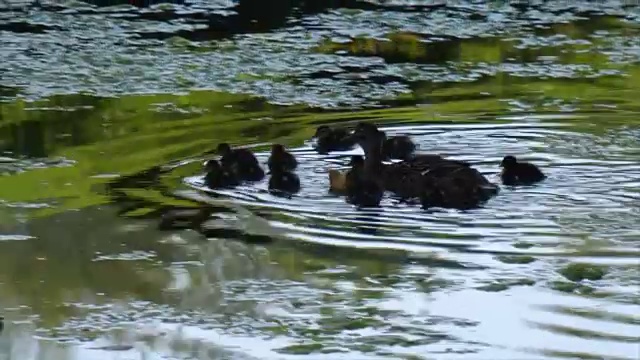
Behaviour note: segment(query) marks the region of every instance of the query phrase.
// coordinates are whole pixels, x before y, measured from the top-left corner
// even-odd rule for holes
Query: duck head
[[[356,126],[354,130],[353,135],[356,140],[362,146],[361,140],[369,140],[374,139],[378,140],[378,137],[382,141],[386,141],[386,134],[382,131],[380,131],[376,125],[371,123],[359,122]]]
[[[366,129],[357,130],[354,134],[354,137],[365,153],[365,157],[369,158],[369,157],[373,156],[375,157],[382,156],[382,147],[386,137],[383,133],[376,130]]]
[[[314,136],[316,138],[329,135],[331,133],[331,129],[329,126],[325,125],[320,125],[316,130],[316,132]]]
[[[217,154],[221,156],[224,156],[229,154],[230,152],[231,154],[231,148],[229,144],[227,143],[222,143],[218,145],[217,150]]]
[[[379,130],[377,125],[376,124],[363,121],[361,121],[356,124],[355,130],[373,130],[377,131]]]
[[[206,162],[204,167],[206,172],[216,172],[221,171],[222,167],[219,161],[215,160],[211,159],[213,160],[209,160]]]
[[[359,122],[356,126],[354,130],[354,134],[365,134],[369,135],[374,134],[380,132],[378,128],[375,124],[363,122]]]
[[[516,157],[509,155],[508,155],[504,157],[500,165],[500,166],[504,168],[508,168],[512,167],[518,163]]]
[[[280,144],[273,144],[271,148],[271,155],[277,156],[285,153],[286,151],[284,146]]]

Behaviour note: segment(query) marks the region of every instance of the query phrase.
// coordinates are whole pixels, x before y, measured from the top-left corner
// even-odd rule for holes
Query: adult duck
[[[368,165],[361,155],[352,156],[350,163],[351,169],[346,173],[345,180],[345,191],[348,202],[357,206],[364,207],[378,207],[381,201],[384,193],[384,187],[376,173],[371,172],[376,168]]]
[[[531,185],[545,179],[546,175],[535,165],[530,163],[518,161],[515,156],[508,155],[503,158],[501,165],[502,169],[501,176],[503,184],[512,186],[517,185]]]
[[[205,163],[205,171],[204,182],[206,186],[212,189],[219,188],[231,187],[239,185],[240,181],[232,170],[224,166],[218,161],[213,159],[209,160]]]
[[[330,192],[340,195],[346,195],[347,202],[362,207],[378,207],[384,192],[385,191],[380,181],[369,180],[375,178],[375,174],[371,175],[365,174],[365,161],[363,157],[359,155],[352,156],[349,165],[352,167],[344,173],[334,169],[329,170]]]
[[[265,175],[264,171],[260,166],[258,161],[254,154],[249,149],[241,148],[232,149],[228,143],[220,143],[217,148],[217,152],[221,157],[220,161],[222,166],[227,169],[231,169],[238,179],[248,181],[259,181],[263,179]]]
[[[357,143],[350,132],[342,128],[332,128],[327,125],[321,125],[316,130],[314,137],[316,141],[315,149],[320,153],[327,153],[333,151],[344,151],[352,149]]]
[[[366,173],[377,178],[385,190],[392,192],[402,199],[420,198],[424,208],[435,206],[450,208],[467,209],[476,207],[498,192],[498,187],[490,182],[478,171],[467,164],[454,161],[435,156],[426,158],[415,158],[391,164],[383,164],[382,146],[385,138],[381,133],[363,132],[355,132],[366,155],[365,165]]]

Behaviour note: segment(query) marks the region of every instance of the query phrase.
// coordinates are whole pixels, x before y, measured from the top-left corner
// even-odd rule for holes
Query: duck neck
[[[383,158],[382,153],[382,137],[378,137],[380,138],[375,139],[369,143],[365,151],[364,172],[370,174],[374,175],[379,174],[379,172],[383,166],[382,162]]]

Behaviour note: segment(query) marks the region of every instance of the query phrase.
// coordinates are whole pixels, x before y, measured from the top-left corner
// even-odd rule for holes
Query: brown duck
[[[385,137],[379,133],[361,131],[355,133],[365,151],[367,168],[369,176],[376,176],[377,181],[387,190],[404,199],[415,198],[420,198],[424,208],[435,206],[450,208],[466,209],[479,206],[498,192],[498,187],[490,182],[479,172],[465,163],[446,159],[436,156],[418,157],[392,164],[382,164],[383,156],[382,147]]]

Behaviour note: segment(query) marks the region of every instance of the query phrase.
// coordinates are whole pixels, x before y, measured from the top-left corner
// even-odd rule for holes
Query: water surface
[[[636,358],[640,333],[639,272],[640,216],[640,79],[637,7],[587,2],[570,7],[552,2],[522,10],[499,3],[412,9],[407,2],[392,1],[378,7],[362,5],[297,14],[269,31],[200,32],[193,15],[176,5],[161,16],[125,7],[0,13],[0,144],[2,148],[0,188],[0,313],[6,320],[0,337],[1,359],[456,359]],[[538,186],[503,189],[482,208],[470,211],[435,209],[425,211],[387,196],[378,209],[357,209],[328,192],[327,169],[345,167],[349,156],[362,150],[318,155],[308,141],[319,123],[352,124],[361,120],[378,122],[389,134],[411,134],[421,150],[469,161],[496,183],[499,161],[508,153],[539,164],[550,177]],[[283,143],[299,158],[302,191],[290,199],[268,194],[265,182],[216,193],[202,188],[202,160],[222,140],[254,147],[262,162],[271,141]],[[178,208],[196,209],[204,203],[214,204],[205,232],[160,228],[162,216]],[[198,10],[229,18],[227,4],[213,3]]]

